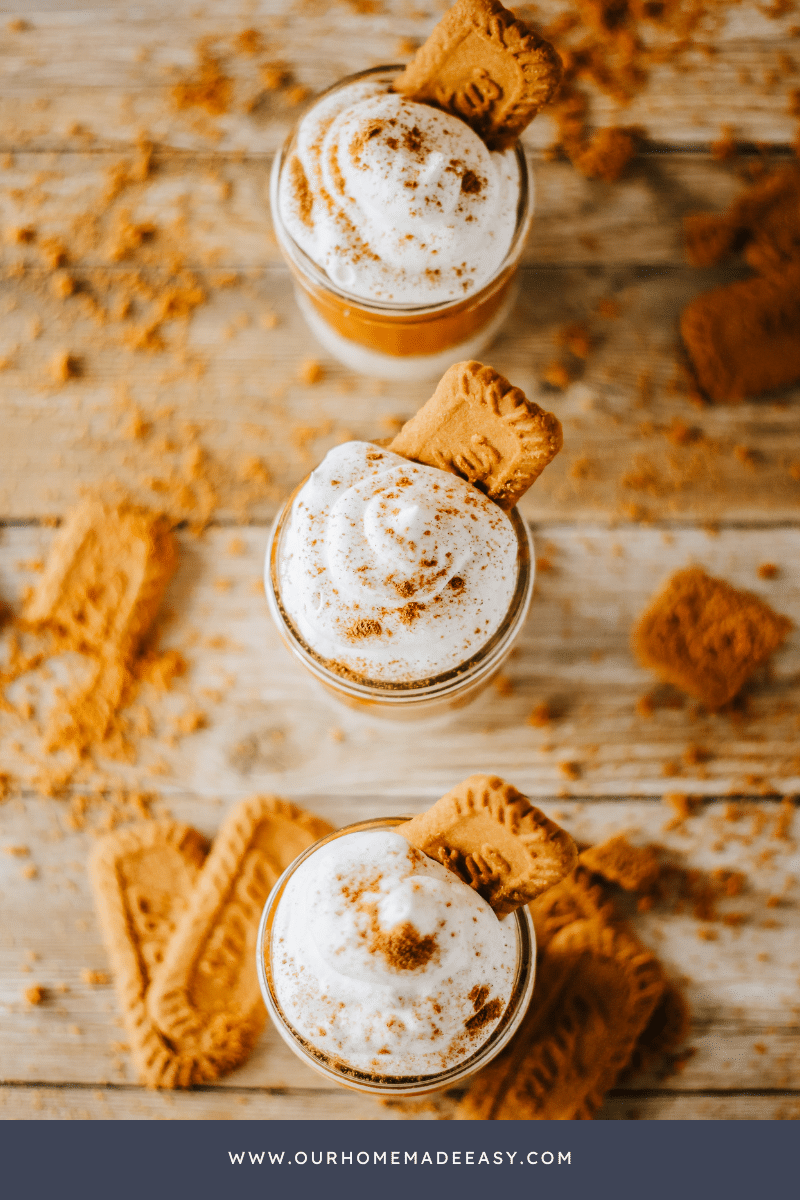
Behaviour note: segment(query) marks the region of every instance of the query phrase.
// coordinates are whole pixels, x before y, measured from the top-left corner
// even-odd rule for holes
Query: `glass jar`
[[[426,679],[401,683],[376,681],[362,678],[316,653],[304,640],[294,626],[281,601],[280,564],[282,543],[295,497],[304,484],[304,480],[289,498],[273,524],[266,552],[264,584],[270,612],[284,643],[298,662],[338,700],[350,707],[378,716],[404,720],[426,719],[447,713],[470,703],[500,671],[523,627],[533,594],[535,571],[535,560],[532,536],[526,523],[515,508],[508,513],[517,538],[518,554],[517,582],[508,610],[499,628],[481,648],[462,664],[440,675]]]
[[[475,294],[430,305],[391,304],[365,300],[334,284],[325,271],[311,260],[289,234],[279,213],[279,182],[283,166],[291,157],[296,129],[274,158],[270,184],[272,216],[278,244],[294,277],[296,300],[313,334],[329,354],[355,372],[387,380],[419,380],[438,377],[454,362],[477,358],[494,339],[514,306],[515,277],[533,216],[534,186],[530,165],[519,142],[514,149],[519,169],[519,196],[516,226],[510,248],[491,279]],[[321,94],[317,101],[355,82],[372,79],[389,84],[403,70],[403,66],[383,66],[349,76]]]
[[[310,1045],[292,1026],[283,1014],[277,998],[272,973],[272,927],[285,888],[291,876],[303,862],[326,844],[344,835],[356,832],[392,829],[407,822],[408,817],[388,817],[357,822],[327,836],[303,852],[287,869],[273,887],[263,910],[256,943],[257,970],[263,998],[271,1018],[281,1037],[302,1061],[328,1080],[357,1091],[386,1096],[412,1096],[425,1094],[455,1085],[487,1064],[504,1048],[518,1028],[528,1008],[534,988],[536,961],[536,943],[533,922],[528,907],[524,905],[504,919],[514,923],[516,938],[516,971],[511,995],[504,1014],[488,1039],[475,1051],[461,1062],[436,1074],[412,1076],[377,1076],[349,1067],[338,1060],[334,1062]]]

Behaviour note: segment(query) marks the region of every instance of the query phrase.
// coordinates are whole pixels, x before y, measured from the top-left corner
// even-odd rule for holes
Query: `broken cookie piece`
[[[394,90],[416,101],[432,104],[461,118],[479,134],[493,151],[512,146],[540,109],[552,98],[561,81],[562,63],[554,48],[495,0],[459,0],[442,19],[394,85]]]
[[[389,449],[407,458],[457,474],[482,490],[504,510],[513,508],[561,448],[563,439],[561,425],[557,418],[526,398],[523,392],[492,368],[476,361],[465,361],[454,365],[444,374],[433,395],[405,425],[390,444]]]
[[[792,626],[790,619],[775,612],[756,595],[735,588],[724,580],[712,577],[697,566],[676,572],[655,596],[633,630],[632,647],[642,665],[656,672],[662,680],[675,685],[704,703],[710,709],[719,708],[734,698],[748,679],[780,647]]]
[[[429,810],[397,828],[399,832],[415,847],[453,871],[487,901],[500,918],[554,885],[573,869],[577,860],[577,851],[571,837],[535,807],[511,785],[496,776],[473,775],[451,790]]]

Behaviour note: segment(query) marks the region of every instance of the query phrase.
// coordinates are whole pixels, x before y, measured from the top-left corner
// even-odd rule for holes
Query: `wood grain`
[[[753,802],[738,822],[727,820],[724,803],[711,802],[680,829],[664,832],[670,811],[656,801],[629,800],[589,802],[548,801],[544,808],[584,843],[624,830],[639,842],[656,841],[677,859],[707,872],[721,867],[743,871],[748,879],[741,895],[721,903],[719,911],[740,913],[736,925],[703,925],[688,914],[662,909],[632,916],[641,939],[656,949],[669,974],[683,979],[694,1018],[690,1044],[694,1052],[680,1074],[664,1079],[640,1077],[625,1085],[635,1091],[654,1088],[678,1093],[713,1089],[800,1089],[797,1012],[800,957],[796,941],[798,856],[796,844],[774,840],[775,803]],[[5,802],[0,847],[0,1059],[4,1081],[94,1085],[135,1083],[112,987],[87,984],[83,972],[108,969],[84,868],[93,835],[68,828],[68,803],[31,798]],[[270,1026],[247,1064],[221,1081],[222,1088],[318,1089],[317,1077],[295,1058]],[[339,824],[370,815],[421,809],[430,799],[403,802],[378,795],[357,800],[324,794],[302,796],[303,806]],[[230,800],[174,793],[166,805],[178,820],[193,820],[203,833],[213,835]],[[24,1000],[24,991],[35,983],[46,988],[44,1003],[34,1007]],[[1,853],[11,846],[26,845],[31,852],[24,859]],[[31,863],[38,869],[37,879],[22,879],[22,870]],[[712,929],[714,941],[701,940],[700,928]],[[777,909],[766,904],[772,894],[783,896]]]
[[[6,231],[25,226],[35,230],[37,240],[25,245],[5,240],[0,247],[0,261],[6,268],[23,263],[34,273],[43,266],[42,241],[60,238],[69,250],[71,266],[83,269],[120,265],[112,254],[114,219],[124,212],[133,221],[154,222],[158,234],[135,259],[153,266],[171,237],[180,238],[180,257],[189,269],[253,270],[283,264],[270,221],[268,186],[272,155],[240,155],[224,151],[182,152],[156,147],[144,179],[131,178],[115,196],[110,194],[121,169],[139,161],[136,150],[16,151],[0,176],[0,226]],[[534,150],[530,155],[535,178],[535,217],[523,260],[532,264],[685,265],[680,222],[685,212],[725,209],[741,187],[739,172],[756,161],[752,154],[732,163],[714,161],[708,154],[671,151],[640,153],[620,181],[613,185],[587,179],[565,162],[551,161]],[[80,224],[93,218],[101,221],[91,239],[82,235]]]
[[[116,479],[149,505],[165,503],[159,482],[175,471],[186,480],[187,428],[206,453],[216,495],[215,516],[226,521],[270,520],[280,501],[332,445],[346,439],[384,437],[428,399],[432,384],[384,384],[354,376],[320,353],[296,308],[286,270],[273,267],[241,274],[238,283],[219,289],[212,271],[194,272],[209,297],[188,321],[168,321],[162,329],[166,349],[151,354],[131,349],[129,339],[143,328],[144,317],[101,325],[85,293],[57,301],[43,276],[0,282],[0,309],[6,312],[0,339],[5,430],[0,451],[0,513],[23,520],[64,512],[82,488]],[[484,358],[564,423],[565,448],[523,500],[523,513],[533,520],[612,521],[631,519],[794,523],[800,515],[800,483],[793,474],[800,431],[796,389],[769,401],[695,408],[688,401],[679,376],[682,360],[676,325],[682,305],[705,288],[732,276],[731,270],[694,271],[686,267],[542,266],[522,270],[517,307],[505,330]],[[559,331],[575,321],[586,325],[595,344],[585,364],[557,346]],[[59,352],[76,356],[82,377],[59,384],[51,374]],[[563,392],[544,382],[552,361],[564,361],[575,381]],[[262,461],[270,482],[255,489],[243,481],[248,460]],[[299,375],[310,358],[323,364],[324,380],[310,387]],[[621,318],[609,322],[596,314],[599,302],[610,297],[620,306]],[[131,432],[134,413],[146,424],[138,438]],[[276,319],[276,328],[262,327],[266,314]]]
[[[131,143],[144,128],[155,141],[187,149],[212,147],[266,153],[278,148],[298,114],[283,94],[265,93],[258,77],[258,62],[282,60],[291,66],[295,81],[316,93],[351,72],[409,57],[398,45],[401,37],[422,41],[441,15],[441,5],[419,4],[412,16],[400,0],[385,1],[373,16],[338,3],[315,4],[312,15],[289,0],[263,0],[250,6],[246,19],[236,0],[215,3],[212,11],[198,9],[191,0],[164,7],[155,0],[146,0],[133,9],[119,0],[98,8],[65,1],[40,6],[24,32],[5,32],[0,42],[4,97],[0,132],[5,148],[58,149],[90,140],[95,147]],[[709,59],[695,53],[689,60],[693,71],[667,65],[651,68],[647,89],[625,108],[601,94],[594,100],[593,117],[598,126],[614,123],[643,126],[654,141],[675,144],[707,143],[718,137],[722,124],[734,125],[740,137],[751,142],[790,143],[795,124],[788,112],[788,93],[793,81],[783,72],[774,77],[779,55],[796,49],[788,33],[792,14],[781,21],[768,21],[753,3],[723,23],[714,40],[719,52]],[[198,108],[177,112],[170,99],[173,83],[191,74],[196,62],[195,47],[201,38],[210,38],[233,85],[229,110],[217,115]],[[252,57],[235,52],[233,37],[247,26],[264,32],[265,53]],[[554,140],[553,124],[546,113],[531,125],[525,137],[528,144],[542,148]],[[560,10],[557,0],[537,5],[536,18],[543,21]],[[70,133],[78,123],[83,133]]]
[[[787,99],[800,80],[792,14],[771,21],[752,0],[726,9],[713,57],[653,69],[646,88],[626,109],[593,97],[592,123],[641,125],[650,141],[618,185],[595,184],[542,154],[555,135],[550,116],[538,118],[524,139],[535,160],[537,208],[515,311],[488,360],[564,422],[565,450],[524,501],[542,562],[531,616],[502,682],[456,719],[417,731],[338,709],[293,663],[270,624],[259,580],[269,524],[282,499],[333,443],[386,436],[430,394],[428,384],[386,385],[355,377],[322,355],[300,319],[270,228],[266,191],[270,159],[302,109],[286,91],[265,91],[259,66],[280,61],[313,94],[355,69],[408,56],[399,39],[423,40],[445,5],[384,0],[368,15],[342,0],[216,0],[214,5],[39,0],[35,12],[4,13],[0,36],[0,405],[0,600],[16,606],[53,536],[42,520],[63,514],[83,487],[121,483],[144,501],[218,523],[201,540],[181,534],[181,564],[165,605],[161,642],[185,653],[191,670],[166,696],[144,689],[129,716],[140,729],[135,763],[102,759],[86,765],[61,800],[43,799],[30,786],[44,764],[36,726],[69,663],[55,664],[52,680],[20,679],[8,696],[35,713],[0,712],[0,771],[13,774],[11,795],[0,807],[0,1076],[0,1119],[435,1119],[449,1114],[450,1099],[428,1111],[384,1109],[357,1094],[327,1090],[268,1029],[247,1064],[216,1087],[183,1095],[149,1093],[134,1085],[112,987],[88,984],[82,972],[107,969],[84,870],[94,830],[151,790],[154,806],[213,835],[233,800],[261,789],[287,796],[338,825],[379,813],[417,812],[471,771],[500,772],[586,842],[626,829],[636,841],[656,841],[685,866],[742,870],[745,890],[720,906],[734,921],[705,927],[687,912],[659,910],[633,916],[640,935],[684,983],[693,1009],[692,1053],[678,1075],[632,1079],[608,1098],[599,1119],[797,1119],[800,1114],[798,844],[775,838],[778,793],[800,792],[800,647],[797,632],[748,692],[748,710],[712,717],[658,689],[652,716],[637,715],[637,701],[654,686],[628,650],[630,624],[667,573],[692,561],[758,593],[800,623],[799,390],[737,406],[695,407],[682,379],[676,317],[688,299],[741,270],[691,271],[682,259],[681,218],[689,211],[724,208],[738,191],[737,164],[714,162],[707,149],[728,124],[740,141],[786,148],[797,132]],[[201,37],[232,84],[227,112],[175,107],[173,87],[196,72]],[[149,352],[131,347],[175,281],[204,295],[184,319],[162,321]],[[582,322],[594,343],[585,363],[558,346],[559,329]],[[706,797],[697,815],[673,829],[664,791]],[[544,381],[554,359],[567,365],[572,383],[562,392]],[[261,51],[248,56],[234,39],[247,26],[264,35]],[[52,364],[66,352],[80,365],[78,377],[59,383]],[[325,379],[313,387],[300,379],[308,358],[322,362]],[[185,502],[175,497],[200,462],[203,485]],[[153,226],[137,249],[124,247],[127,226]],[[541,0],[535,18],[544,22],[561,10],[559,0]],[[543,702],[554,718],[541,728],[526,719]],[[186,736],[181,720],[200,712],[206,727]],[[36,1007],[23,994],[35,984],[47,989]],[[617,319],[600,316],[599,302],[616,301]],[[764,561],[779,567],[773,581],[757,576]],[[64,264],[52,266],[53,240],[64,245]],[[142,138],[154,144],[144,170]]]
[[[261,1094],[251,1091],[200,1091],[188,1094],[154,1093],[135,1088],[0,1087],[0,1119],[24,1120],[110,1120],[395,1120],[410,1119],[400,1111],[384,1108],[368,1098],[329,1092]],[[606,1120],[648,1119],[683,1120],[774,1120],[797,1119],[800,1103],[794,1095],[778,1096],[753,1094],[742,1095],[611,1097],[595,1119]],[[438,1119],[439,1111],[410,1113],[411,1120]]]
[[[604,528],[541,525],[534,528],[538,554],[551,569],[539,571],[536,595],[520,642],[506,668],[507,695],[492,689],[446,723],[418,728],[357,714],[329,698],[288,654],[269,619],[260,581],[267,529],[212,529],[201,541],[182,536],[180,566],[164,603],[175,618],[165,626],[161,644],[182,650],[192,669],[166,696],[145,688],[137,702],[150,709],[155,732],[137,738],[138,756],[133,765],[99,758],[100,776],[165,793],[188,789],[207,795],[243,795],[255,790],[350,797],[379,795],[404,801],[441,794],[471,772],[497,771],[530,795],[615,796],[629,794],[659,796],[666,790],[712,795],[800,791],[797,726],[800,703],[800,646],[797,629],[749,692],[750,713],[708,715],[678,697],[662,696],[650,718],[636,714],[637,701],[658,682],[635,662],[629,647],[630,626],[669,573],[692,562],[758,594],[795,621],[800,617],[797,565],[800,530],[721,529],[716,535],[697,529]],[[0,596],[13,605],[21,588],[37,577],[24,567],[45,555],[53,531],[24,525],[5,529],[0,544]],[[38,771],[36,724],[0,712],[7,770],[25,782]],[[181,737],[179,719],[193,710],[205,714],[208,727]],[[554,719],[541,729],[526,723],[534,706],[548,704]],[[766,560],[778,568],[776,579],[761,580],[756,570]],[[28,680],[22,680],[8,693],[17,704],[25,701]],[[575,763],[574,779],[567,778],[562,763]],[[19,742],[25,751],[9,757],[12,743]]]

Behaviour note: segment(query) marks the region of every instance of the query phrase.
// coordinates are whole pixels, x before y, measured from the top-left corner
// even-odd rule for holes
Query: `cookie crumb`
[[[325,377],[325,369],[317,360],[309,359],[302,364],[298,372],[298,379],[303,383],[309,385],[314,385],[322,381]]]

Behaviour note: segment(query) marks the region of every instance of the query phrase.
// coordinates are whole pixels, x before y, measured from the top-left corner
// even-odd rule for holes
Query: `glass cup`
[[[439,676],[405,683],[374,681],[357,676],[342,665],[323,658],[306,643],[295,628],[281,601],[280,569],[281,549],[294,499],[305,479],[289,498],[273,524],[266,553],[264,585],[270,612],[284,643],[292,654],[327,691],[348,706],[379,716],[402,720],[428,719],[462,707],[471,702],[501,670],[525,622],[533,593],[535,570],[533,541],[528,526],[515,507],[509,514],[517,539],[518,551],[517,583],[507,612],[499,628],[484,646],[463,663]]]
[[[516,227],[511,246],[492,278],[476,293],[464,299],[447,300],[431,305],[396,304],[367,301],[334,284],[326,273],[305,254],[285,228],[279,211],[278,186],[282,168],[292,154],[295,130],[274,159],[270,184],[272,216],[278,243],[294,277],[296,300],[311,330],[326,351],[351,370],[377,378],[392,380],[418,380],[438,377],[454,362],[477,358],[498,333],[514,305],[515,277],[532,219],[534,204],[534,185],[530,165],[519,142],[514,149],[519,167],[520,189]],[[390,83],[404,68],[400,66],[380,66],[346,78],[323,93],[318,100],[357,81],[373,78]]]
[[[388,817],[357,822],[326,836],[298,856],[275,884],[264,907],[257,937],[257,971],[263,998],[271,1018],[281,1037],[300,1059],[328,1080],[358,1091],[379,1095],[421,1095],[455,1085],[487,1064],[502,1050],[519,1027],[530,1002],[535,982],[536,952],[535,932],[529,909],[524,905],[505,919],[515,922],[516,940],[516,973],[511,997],[502,1018],[486,1042],[460,1063],[436,1074],[420,1076],[378,1076],[347,1067],[338,1060],[333,1062],[306,1042],[284,1016],[276,995],[272,974],[271,938],[273,922],[288,880],[301,863],[330,841],[349,833],[393,828],[404,823],[408,817]]]

